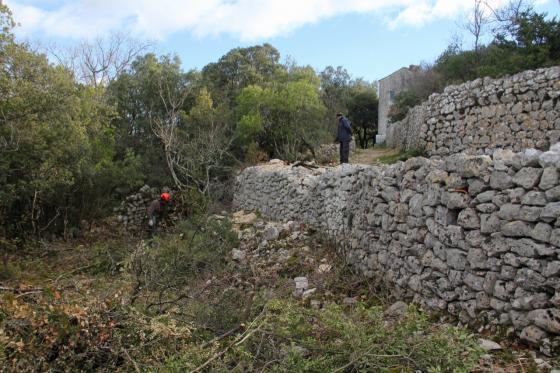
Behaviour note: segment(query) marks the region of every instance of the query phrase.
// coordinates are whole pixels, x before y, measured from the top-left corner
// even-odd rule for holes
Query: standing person
[[[171,198],[170,194],[165,192],[160,195],[160,198],[153,201],[149,204],[147,211],[148,219],[148,224],[150,232],[150,236],[154,236],[157,231],[157,226],[165,214],[166,213],[168,204]]]
[[[349,120],[345,117],[340,112],[336,114],[338,120],[337,137],[335,141],[340,144],[340,164],[348,163],[350,144],[351,139],[352,141],[352,129]]]

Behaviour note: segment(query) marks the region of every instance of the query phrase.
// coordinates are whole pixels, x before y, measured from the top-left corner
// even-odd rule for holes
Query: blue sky
[[[14,12],[14,17],[21,25],[16,32],[18,37],[48,44],[70,45],[82,39],[90,39],[116,31],[124,32],[138,39],[151,39],[156,53],[177,53],[181,58],[185,69],[200,68],[238,46],[248,46],[267,42],[278,48],[283,57],[291,56],[298,64],[310,65],[320,71],[327,65],[343,66],[355,77],[362,77],[370,81],[379,79],[399,68],[424,61],[431,62],[444,50],[455,34],[462,34],[464,46],[468,47],[472,42],[459,26],[466,18],[473,1],[465,0],[158,0],[4,0]],[[535,9],[560,18],[560,2],[556,0],[536,0]],[[495,7],[505,4],[508,0],[488,0]]]

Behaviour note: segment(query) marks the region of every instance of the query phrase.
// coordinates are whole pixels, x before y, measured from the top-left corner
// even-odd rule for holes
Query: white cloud
[[[290,32],[304,25],[314,23],[339,15],[351,13],[376,13],[390,16],[389,26],[394,28],[400,26],[420,26],[439,19],[455,17],[471,8],[473,2],[466,0],[155,0],[6,0],[8,6],[13,10],[15,18],[21,25],[20,33],[30,35],[39,33],[54,37],[87,38],[104,34],[112,30],[125,30],[138,36],[159,39],[178,31],[188,30],[201,37],[212,35],[229,34],[242,40],[256,40],[269,38]],[[488,0],[494,6],[502,5],[508,0]]]

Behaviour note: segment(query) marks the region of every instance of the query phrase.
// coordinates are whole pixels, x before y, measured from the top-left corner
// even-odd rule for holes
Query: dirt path
[[[357,164],[363,164],[374,165],[379,163],[377,158],[384,156],[388,156],[398,154],[397,150],[389,148],[370,148],[366,149],[356,149],[356,151],[352,153],[350,159],[350,163]]]

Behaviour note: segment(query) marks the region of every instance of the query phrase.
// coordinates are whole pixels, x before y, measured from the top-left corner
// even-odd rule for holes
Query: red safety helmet
[[[170,200],[171,198],[170,194],[168,193],[162,193],[160,196],[161,200],[166,201],[166,202]]]

